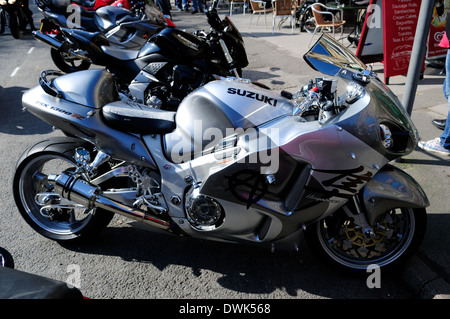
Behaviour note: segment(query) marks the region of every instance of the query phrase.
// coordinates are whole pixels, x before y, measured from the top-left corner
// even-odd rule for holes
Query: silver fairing
[[[154,167],[154,163],[139,135],[121,131],[112,128],[105,123],[101,111],[101,107],[118,99],[114,91],[114,86],[111,74],[103,70],[87,70],[61,76],[51,81],[52,87],[58,91],[61,97],[52,96],[48,94],[38,85],[24,93],[22,100],[22,104],[28,111],[49,124],[58,128],[70,135],[89,141],[113,158],[143,165]]]
[[[88,70],[80,72],[71,73],[60,77],[55,78],[52,82],[53,87],[57,90],[62,93],[64,100],[76,103],[84,106],[98,109],[99,108],[106,104],[117,100],[117,96],[115,89],[113,76],[108,71],[97,69],[95,70]]]

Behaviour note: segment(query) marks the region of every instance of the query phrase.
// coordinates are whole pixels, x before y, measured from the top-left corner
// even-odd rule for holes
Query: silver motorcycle
[[[141,221],[174,234],[228,242],[264,245],[271,249],[288,245],[295,249],[304,237],[314,252],[336,266],[358,272],[364,271],[372,264],[386,269],[399,266],[418,249],[426,230],[426,209],[429,203],[425,193],[414,179],[388,162],[413,151],[419,134],[395,95],[351,53],[331,38],[324,34],[304,57],[309,65],[328,76],[316,78],[297,92],[277,94],[239,78],[227,78],[211,82],[190,93],[181,103],[176,113],[118,100],[111,75],[103,70],[87,70],[50,79],[51,72],[43,72],[39,85],[23,94],[23,105],[31,113],[72,136],[47,139],[29,148],[18,161],[14,182],[14,195],[19,211],[32,228],[44,236],[57,241],[71,241],[87,239],[105,227],[116,213]]]

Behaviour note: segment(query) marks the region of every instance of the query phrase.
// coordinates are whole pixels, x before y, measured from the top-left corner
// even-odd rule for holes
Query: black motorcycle
[[[4,33],[7,24],[13,37],[17,39],[20,38],[20,32],[25,31],[28,24],[30,25],[31,30],[35,30],[31,11],[28,6],[28,0],[0,0],[0,5],[1,9],[0,16],[0,34]]]
[[[68,52],[95,64],[103,66],[114,75],[122,99],[130,99],[136,102],[154,107],[173,110],[177,108],[180,102],[186,95],[202,85],[220,76],[230,76],[241,77],[242,69],[248,65],[248,61],[242,36],[228,17],[221,20],[214,9],[207,12],[206,16],[211,27],[211,32],[197,31],[193,34],[187,33],[176,28],[166,28],[149,39],[139,51],[122,50],[110,45],[105,35],[99,32],[93,33],[75,29],[62,29],[64,36],[68,41],[63,43],[55,42],[50,43],[58,50]]]
[[[35,0],[38,7],[43,14],[45,18],[41,20],[42,24],[39,32],[34,33],[36,38],[48,44],[63,42],[67,41],[61,29],[66,28],[73,28],[93,32],[100,32],[108,39],[109,45],[131,50],[139,50],[152,35],[173,24],[167,19],[163,15],[151,0],[141,1],[143,0],[133,1],[133,7],[129,10],[122,7],[111,5],[107,5],[94,9],[72,4],[72,6],[60,5],[55,1]],[[73,51],[78,54],[71,54],[65,50],[67,46],[59,49],[51,48],[51,54],[52,60],[59,69],[67,73],[88,69],[91,64],[88,59],[78,57],[83,54],[72,46]]]

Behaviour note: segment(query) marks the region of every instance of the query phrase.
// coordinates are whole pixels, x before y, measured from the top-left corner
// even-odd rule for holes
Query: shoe
[[[195,10],[191,12],[191,14],[195,14],[199,12],[196,10]]]
[[[446,149],[441,145],[440,138],[438,137],[433,140],[425,141],[419,141],[418,146],[422,149],[426,151],[433,152],[443,155],[450,155],[450,150]]]
[[[446,123],[446,119],[433,119],[432,122],[432,124],[436,126],[438,128],[442,130],[446,129],[445,128]]]

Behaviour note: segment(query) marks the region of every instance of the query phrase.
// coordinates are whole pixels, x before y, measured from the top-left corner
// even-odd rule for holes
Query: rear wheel
[[[370,265],[375,265],[383,269],[394,269],[403,263],[415,253],[423,239],[426,227],[426,209],[397,208],[386,211],[376,222],[371,236],[366,235],[363,229],[355,224],[354,220],[341,210],[316,223],[308,228],[305,233],[306,240],[315,253],[326,262],[343,269],[355,272],[366,272]]]
[[[54,48],[51,48],[51,57],[55,65],[62,71],[66,73],[70,73],[89,69],[91,63],[87,61],[79,59],[68,53],[63,51],[58,50]]]
[[[56,193],[47,181],[47,177],[51,174],[58,174],[64,171],[73,171],[76,167],[73,160],[74,149],[82,145],[79,141],[68,138],[58,138],[39,143],[27,151],[18,163],[13,184],[14,199],[23,218],[34,230],[46,237],[54,240],[68,242],[91,238],[99,233],[111,220],[114,214],[101,209],[91,209],[65,199]]]

